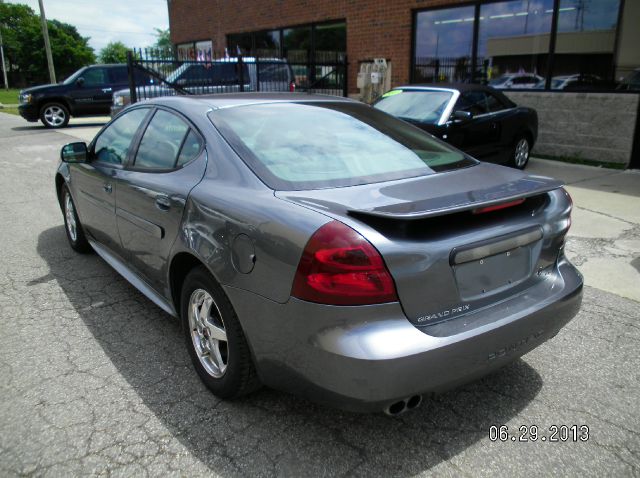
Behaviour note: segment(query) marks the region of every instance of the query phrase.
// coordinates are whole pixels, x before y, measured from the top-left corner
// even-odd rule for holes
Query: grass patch
[[[18,89],[11,89],[7,90],[3,89],[0,89],[0,103],[5,104],[11,104],[15,105],[19,103],[18,97],[19,91]]]
[[[5,107],[4,108],[0,108],[0,113],[6,113],[15,115],[19,115],[19,112],[17,107],[8,107],[10,108]]]
[[[555,156],[540,154],[532,154],[532,157],[568,163],[573,164],[577,164],[598,167],[617,170],[625,170],[625,164],[604,162],[595,160],[591,160],[574,157],[560,156]]]

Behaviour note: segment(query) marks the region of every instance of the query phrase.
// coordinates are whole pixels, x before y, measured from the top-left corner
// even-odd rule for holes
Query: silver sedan
[[[420,405],[422,394],[446,389],[493,371],[552,338],[579,311],[583,279],[562,253],[573,204],[559,182],[501,166],[481,163],[413,126],[368,106],[341,98],[281,93],[159,98],[129,106],[102,129],[90,144],[72,143],[63,148],[55,182],[71,247],[80,252],[95,251],[153,302],[183,323],[185,340],[197,373],[214,394],[228,399],[248,394],[262,384],[346,409],[397,414]]]

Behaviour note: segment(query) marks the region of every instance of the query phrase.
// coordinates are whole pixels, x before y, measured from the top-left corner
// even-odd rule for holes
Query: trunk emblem
[[[463,312],[470,310],[470,306],[468,303],[463,305],[459,306],[439,312],[422,316],[417,319],[417,322],[421,323],[428,322],[439,319],[445,319],[443,318],[453,317]]]

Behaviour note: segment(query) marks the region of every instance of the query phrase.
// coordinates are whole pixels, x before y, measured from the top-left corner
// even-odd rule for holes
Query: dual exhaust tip
[[[385,414],[392,416],[397,416],[407,411],[417,408],[422,402],[422,395],[414,395],[401,400],[400,400],[391,404],[384,409]]]

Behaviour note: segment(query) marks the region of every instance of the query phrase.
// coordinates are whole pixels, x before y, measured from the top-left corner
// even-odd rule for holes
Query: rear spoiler
[[[369,209],[349,209],[348,213],[353,216],[365,216],[397,220],[416,220],[429,218],[461,212],[539,195],[562,187],[564,183],[558,180],[540,176],[527,176],[527,177],[491,188],[458,193],[419,201],[401,203]]]

